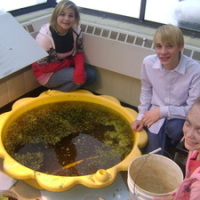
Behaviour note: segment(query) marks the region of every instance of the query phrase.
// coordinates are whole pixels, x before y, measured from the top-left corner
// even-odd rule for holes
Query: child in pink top
[[[82,41],[82,34],[81,29],[79,25],[80,18],[79,14],[78,9],[74,3],[70,1],[66,0],[61,0],[57,5],[53,12],[50,23],[43,25],[40,30],[37,36],[36,35],[36,40],[40,45],[49,55],[43,59],[39,60],[39,61],[32,64],[32,69],[37,80],[40,84],[48,88],[63,91],[71,91],[80,88],[83,84],[87,84],[92,82],[96,79],[96,74],[94,69],[88,66],[84,66],[84,57]]]
[[[187,115],[186,120],[183,127],[184,139],[184,144],[185,146],[189,151],[188,157],[186,165],[186,174],[185,178],[181,184],[179,186],[174,193],[167,197],[163,198],[156,198],[156,200],[200,200],[200,96],[195,102],[192,107],[189,111]]]

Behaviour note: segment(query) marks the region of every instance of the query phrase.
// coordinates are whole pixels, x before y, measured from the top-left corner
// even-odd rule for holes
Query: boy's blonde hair
[[[176,26],[169,24],[168,25],[164,25],[159,27],[155,33],[153,38],[154,44],[161,42],[166,43],[172,44],[174,45],[178,45],[180,47],[184,45],[184,39],[182,31]]]
[[[62,13],[64,9],[69,8],[73,9],[75,14],[76,24],[79,25],[80,19],[79,11],[77,6],[76,5],[76,4],[71,1],[67,0],[63,0],[59,2],[55,8],[52,14],[50,21],[50,26],[54,28],[56,28],[57,21],[57,17],[61,14],[59,13]]]

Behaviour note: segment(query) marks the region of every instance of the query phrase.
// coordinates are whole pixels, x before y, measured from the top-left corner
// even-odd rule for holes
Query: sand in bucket
[[[133,160],[129,167],[128,172],[128,185],[131,195],[131,200],[150,200],[156,197],[162,196],[166,196],[177,188],[178,184],[182,182],[183,178],[183,174],[180,167],[173,161],[167,157],[155,154],[148,154],[146,155],[140,156]]]

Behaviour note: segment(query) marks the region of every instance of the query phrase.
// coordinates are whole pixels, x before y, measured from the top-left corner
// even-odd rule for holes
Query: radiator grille
[[[124,31],[120,29],[116,29],[104,26],[94,24],[86,22],[83,22],[81,25],[82,31],[87,34],[90,34],[101,37],[117,41],[134,45],[143,47],[145,48],[154,49],[153,44],[153,38],[148,36],[141,35],[136,33]],[[198,61],[200,61],[200,48],[194,48],[193,46],[185,45],[185,47],[182,53]]]
[[[132,32],[125,31],[121,29],[113,28],[107,26],[83,21],[81,25],[81,26],[83,33],[89,34],[112,40],[134,45],[150,49],[154,49],[153,44],[152,37]],[[33,20],[28,23],[26,23],[22,24],[26,30],[30,33],[35,37],[35,36],[39,30],[38,30],[41,25],[48,22],[48,17],[44,18],[40,18],[37,20]],[[200,48],[194,47],[189,45],[185,45],[185,47],[183,51],[184,54],[198,61],[200,61]]]

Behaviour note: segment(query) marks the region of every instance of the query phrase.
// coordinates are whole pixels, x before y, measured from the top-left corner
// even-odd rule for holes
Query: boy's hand
[[[132,131],[133,130],[138,131],[142,130],[143,126],[142,121],[140,120],[135,120],[137,121],[133,121],[131,124]]]
[[[160,108],[158,107],[159,108],[155,108],[151,110],[146,112],[143,117],[142,120],[142,124],[148,128],[153,124],[159,120],[160,118]]]

